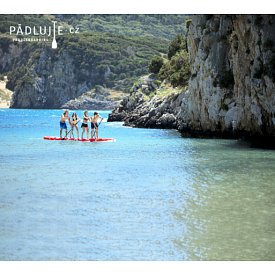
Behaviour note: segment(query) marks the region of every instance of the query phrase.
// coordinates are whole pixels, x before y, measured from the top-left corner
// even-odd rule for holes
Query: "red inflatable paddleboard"
[[[44,136],[43,139],[48,140],[57,140],[61,141],[59,140],[73,141],[90,142],[114,142],[117,141],[113,138],[98,138],[96,141],[95,138],[88,139],[74,138],[63,138],[51,136]]]

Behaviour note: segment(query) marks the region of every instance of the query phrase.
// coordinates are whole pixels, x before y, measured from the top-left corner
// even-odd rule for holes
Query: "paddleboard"
[[[95,138],[88,139],[74,138],[63,138],[51,136],[44,136],[43,139],[46,140],[68,140],[73,141],[90,142],[113,142],[117,141],[113,138],[98,138],[96,141]]]

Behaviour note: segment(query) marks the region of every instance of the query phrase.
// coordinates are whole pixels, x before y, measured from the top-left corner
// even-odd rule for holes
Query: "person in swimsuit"
[[[69,114],[68,110],[65,110],[61,117],[60,122],[60,137],[62,140],[62,132],[64,128],[66,132],[66,136],[64,137],[67,137],[68,132],[66,122],[66,120],[68,120],[70,125],[70,117],[67,115]]]
[[[79,133],[78,126],[77,124],[80,120],[75,112],[72,115],[71,131],[70,136],[71,137],[75,138],[74,137],[74,127],[76,130],[77,134],[77,138],[79,138]]]
[[[91,138],[92,138],[94,134],[94,130],[96,134],[96,139],[98,139],[98,124],[97,122],[100,117],[101,121],[103,118],[96,112],[94,112],[94,116],[90,118],[92,119],[90,119],[91,121]]]
[[[83,138],[84,133],[86,130],[87,138],[88,140],[89,138],[89,134],[88,123],[90,120],[89,116],[88,115],[88,111],[84,111],[83,120],[81,127],[82,129],[82,140]]]

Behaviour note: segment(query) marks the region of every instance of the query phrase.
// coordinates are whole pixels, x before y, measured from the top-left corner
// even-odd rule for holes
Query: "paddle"
[[[66,137],[67,139],[68,134],[72,131],[73,128],[71,126],[71,130],[68,132],[67,133],[65,137],[64,136],[63,141]],[[80,120],[81,122],[80,118],[75,125],[77,125],[79,122]]]
[[[103,119],[102,117],[98,125],[95,129],[93,134],[91,138],[93,138],[95,136],[96,132],[96,128],[98,128],[103,120]]]
[[[57,44],[55,32],[55,27],[56,21],[53,21],[53,26],[54,24],[53,31],[53,35],[52,48],[55,49],[57,48]]]

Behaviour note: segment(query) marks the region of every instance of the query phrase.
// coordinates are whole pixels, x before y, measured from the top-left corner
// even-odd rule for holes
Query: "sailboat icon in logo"
[[[53,21],[53,35],[52,48],[55,49],[57,48],[57,43],[55,35],[55,27],[56,21]]]

